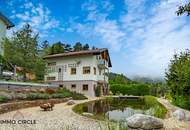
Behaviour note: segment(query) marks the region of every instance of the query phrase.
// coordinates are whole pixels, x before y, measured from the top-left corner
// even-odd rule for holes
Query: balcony
[[[107,61],[103,59],[99,59],[101,60],[98,60],[98,67],[101,69],[107,69],[108,68],[107,65]]]

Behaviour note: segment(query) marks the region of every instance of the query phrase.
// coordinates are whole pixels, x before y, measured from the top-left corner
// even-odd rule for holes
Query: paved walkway
[[[166,119],[163,120],[165,129],[168,130],[190,130],[190,121],[180,121],[176,119],[173,117],[172,118],[172,114],[175,110],[179,109],[181,109],[175,106],[170,103],[169,102],[168,100],[159,98],[158,101],[164,105],[168,110],[168,114]],[[188,111],[186,112],[190,114],[190,112]]]

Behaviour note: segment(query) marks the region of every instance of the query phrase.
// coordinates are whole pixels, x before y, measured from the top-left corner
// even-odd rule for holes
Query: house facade
[[[9,29],[15,25],[5,16],[0,12],[0,55],[3,55],[3,51],[4,53],[3,49],[2,40],[6,35],[7,28],[8,29]]]
[[[1,57],[4,53],[2,41],[3,39],[6,35],[6,33],[7,29],[11,29],[9,28],[14,27],[14,24],[5,16],[0,12],[0,55]],[[1,62],[3,61],[0,61],[0,77],[1,77],[3,72],[2,67],[3,64]]]
[[[74,52],[68,52],[60,54],[49,55],[43,58],[47,61],[47,73],[45,76],[45,81],[48,83],[59,85],[59,87],[64,87],[72,91],[86,95],[91,97],[95,97],[96,96],[95,92],[98,87],[102,96],[108,94],[109,89],[108,86],[108,78],[107,74],[109,73],[109,67],[111,67],[111,61],[109,55],[108,49],[96,49],[94,50],[90,50]]]

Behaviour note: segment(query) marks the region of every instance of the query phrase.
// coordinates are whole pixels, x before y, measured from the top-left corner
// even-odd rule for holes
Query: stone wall
[[[9,103],[5,103],[0,105],[0,114],[16,110],[30,107],[40,106],[42,104],[49,102],[51,102],[55,104],[62,103],[72,99],[72,97],[70,98],[56,99],[42,100],[26,101],[22,101]]]

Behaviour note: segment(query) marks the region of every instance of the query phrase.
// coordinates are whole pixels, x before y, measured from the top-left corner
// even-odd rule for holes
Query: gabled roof
[[[70,52],[61,53],[57,54],[49,55],[45,56],[44,59],[48,59],[62,57],[72,56],[87,55],[97,55],[103,53],[101,52],[106,52],[108,56],[108,59],[109,67],[113,67],[112,66],[108,50],[107,48],[100,48],[102,49],[87,50],[78,51]]]
[[[14,24],[4,15],[0,12],[0,18],[6,25],[8,30],[9,29],[12,27],[14,27]]]

